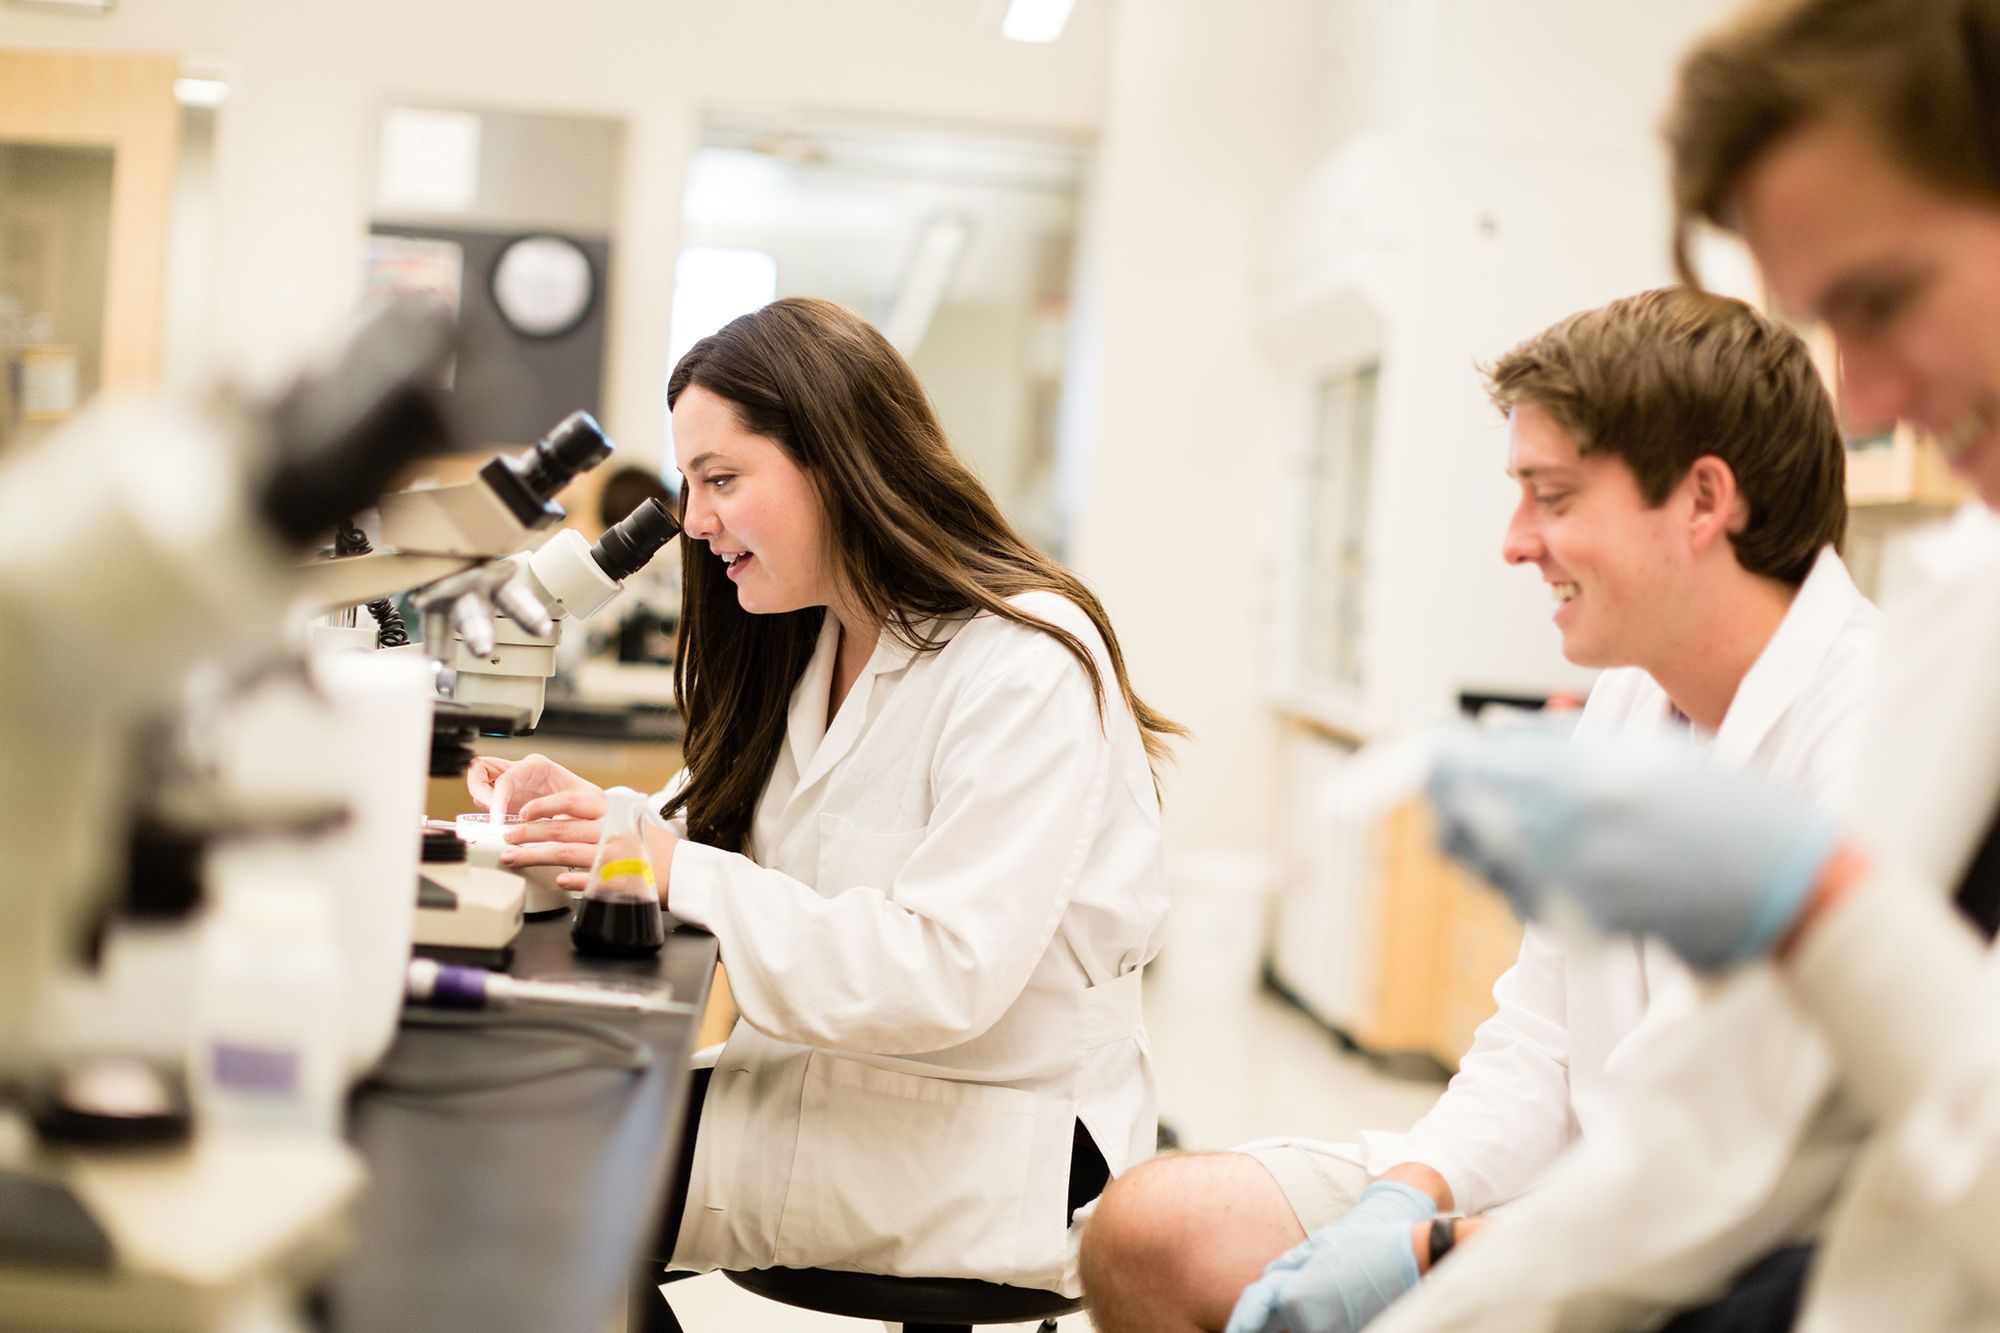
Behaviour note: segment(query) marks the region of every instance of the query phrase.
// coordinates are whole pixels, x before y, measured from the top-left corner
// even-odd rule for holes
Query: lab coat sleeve
[[[859,885],[827,898],[811,886],[738,855],[688,841],[678,845],[670,871],[670,911],[714,932],[743,1019],[772,1038],[826,1048],[890,1055],[937,1051],[981,1035],[1015,1002],[1054,936],[1101,824],[1115,757],[1088,678],[1056,639],[1022,627],[1010,652],[950,700],[931,766],[934,801],[920,840],[889,883]],[[1107,692],[1106,710],[1122,707],[1115,689]]]
[[[1772,968],[1757,966],[1707,990],[1697,1011],[1653,1034],[1646,1057],[1616,1089],[1617,1103],[1536,1190],[1440,1267],[1415,1298],[1397,1306],[1376,1333],[1433,1333],[1448,1329],[1522,1333],[1644,1326],[1661,1315],[1714,1297],[1746,1260],[1803,1237],[1837,1189],[1862,1129],[1848,1107],[1825,1096],[1831,1084],[1830,1058]]]
[[[2000,1009],[2000,970],[1941,896],[1885,870],[1804,937],[1787,971],[1795,993],[1826,1034],[1848,1087],[1878,1126],[1877,1138],[1901,1162],[1902,1202],[1913,1224],[1924,1226],[1931,1243],[1955,1255],[1963,1269],[2000,1305],[2000,1250],[1991,1239],[1992,1220],[2000,1215],[2000,1035],[1993,1018]]]
[[[1541,929],[1529,927],[1516,962],[1493,986],[1498,1010],[1477,1031],[1471,1048],[1441,1099],[1398,1146],[1400,1155],[1371,1148],[1371,1169],[1379,1170],[1398,1161],[1416,1161],[1437,1170],[1451,1187],[1456,1209],[1474,1214],[1520,1194],[1554,1163],[1576,1132],[1570,1109],[1566,960],[1563,949]]]

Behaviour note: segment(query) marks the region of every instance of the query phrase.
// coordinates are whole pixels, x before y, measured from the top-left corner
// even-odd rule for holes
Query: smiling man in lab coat
[[[1677,288],[1647,293],[1569,318],[1510,352],[1490,371],[1490,391],[1511,424],[1508,470],[1521,493],[1502,548],[1508,562],[1534,567],[1549,585],[1565,656],[1580,665],[1604,667],[1578,731],[1689,731],[1727,764],[1754,766],[1813,799],[1831,799],[1849,767],[1877,620],[1832,549],[1845,531],[1844,449],[1830,401],[1802,340],[1736,301]],[[1439,1103],[1408,1135],[1365,1134],[1357,1144],[1271,1139],[1231,1153],[1162,1157],[1113,1183],[1083,1237],[1082,1265],[1095,1321],[1105,1331],[1335,1329],[1359,1328],[1427,1268],[1436,1213],[1478,1214],[1521,1197],[1593,1123],[1608,1084],[1645,1061],[1648,1042],[1689,1004],[1689,974],[1663,949],[1633,941],[1577,956],[1531,927],[1516,964],[1494,988],[1498,1006]],[[1771,1086],[1771,1115],[1798,1121],[1812,1109]]]

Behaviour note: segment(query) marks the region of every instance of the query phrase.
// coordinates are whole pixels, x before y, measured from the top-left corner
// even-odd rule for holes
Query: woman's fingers
[[[502,853],[502,864],[512,867],[551,865],[587,871],[595,858],[596,846],[594,840],[589,842],[565,842],[557,841],[535,842],[512,846]]]
[[[569,791],[599,791],[596,785],[581,777],[562,765],[542,754],[536,753],[523,758],[518,766],[521,775],[538,795]]]
[[[604,814],[606,802],[602,792],[594,788],[586,791],[582,790],[561,791],[531,800],[522,805],[519,812],[524,821],[542,821],[560,818],[579,820],[595,820]]]
[[[516,846],[547,842],[596,844],[599,834],[599,823],[595,820],[585,819],[556,818],[522,822],[508,828],[504,840]]]
[[[556,793],[599,794],[599,789],[543,755],[533,754],[514,761],[480,757],[468,772],[468,786],[488,809],[497,804],[506,811],[518,813],[527,805]]]
[[[484,807],[489,807],[496,785],[512,765],[512,761],[490,756],[476,756],[467,770],[467,781],[468,789],[474,800]]]

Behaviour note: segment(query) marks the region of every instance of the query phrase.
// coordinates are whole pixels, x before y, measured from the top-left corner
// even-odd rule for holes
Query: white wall
[[[440,212],[376,198],[371,210],[373,222],[420,226],[520,231],[543,229],[602,239],[614,232],[619,212],[618,197],[625,157],[623,124],[615,119],[486,109],[478,114],[477,181],[472,200]]]
[[[88,17],[10,8],[0,11],[0,43],[79,49],[128,49],[193,54],[231,76],[231,98],[218,117],[215,208],[221,223],[209,363],[254,376],[280,370],[340,326],[354,306],[372,179],[378,109],[395,100],[618,117],[627,123],[627,149],[612,287],[604,424],[635,457],[661,453],[669,309],[684,166],[703,107],[828,108],[1091,132],[1101,96],[1104,4],[1084,0],[1064,41],[1043,47],[1006,42],[979,21],[976,0],[338,0],[147,0]]]
[[[1273,573],[1279,556],[1272,522],[1279,445],[1301,428],[1304,410],[1256,344],[1251,265],[1268,212],[1303,165],[1311,139],[1321,6],[1308,0],[1262,0],[1253,10],[1221,0],[1124,0],[1114,16],[1097,173],[1086,202],[1070,367],[1075,398],[1064,415],[1066,477],[1074,509],[1073,563],[1106,601],[1143,697],[1196,732],[1167,781],[1169,843],[1175,850],[1267,847],[1274,833],[1275,723],[1262,695]]]
[[[1391,728],[1446,710],[1459,687],[1583,687],[1589,676],[1562,662],[1539,578],[1501,563],[1498,546],[1514,493],[1504,474],[1504,428],[1486,403],[1476,367],[1566,313],[1668,281],[1664,165],[1654,135],[1678,51],[1735,0],[1603,4],[1600,0],[1350,0],[1259,5],[1254,25],[1226,0],[1124,0],[1113,23],[1098,165],[1080,248],[1070,400],[1063,418],[1065,494],[1075,515],[1074,563],[1107,600],[1144,696],[1197,732],[1168,784],[1170,841],[1177,851],[1271,848],[1278,779],[1273,650],[1279,598],[1314,571],[1289,568],[1286,517],[1316,376],[1367,353],[1383,357],[1362,717]]]
[[[1735,0],[1603,4],[1600,0],[1347,0],[1328,15],[1350,91],[1325,102],[1325,156],[1300,181],[1274,225],[1262,272],[1266,343],[1305,380],[1314,364],[1350,357],[1354,318],[1341,313],[1341,298],[1365,300],[1379,317],[1383,372],[1372,527],[1366,702],[1378,723],[1401,726],[1444,709],[1461,685],[1543,689],[1584,685],[1589,677],[1561,661],[1546,592],[1534,572],[1504,567],[1498,549],[1515,492],[1504,476],[1505,428],[1486,403],[1476,368],[1565,314],[1669,281],[1665,165],[1656,134],[1678,52]]]

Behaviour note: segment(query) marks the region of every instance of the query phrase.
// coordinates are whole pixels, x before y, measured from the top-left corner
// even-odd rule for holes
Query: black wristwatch
[[[1429,1263],[1433,1268],[1450,1252],[1455,1243],[1455,1218],[1445,1217],[1436,1217],[1431,1221],[1429,1241],[1430,1247]]]

